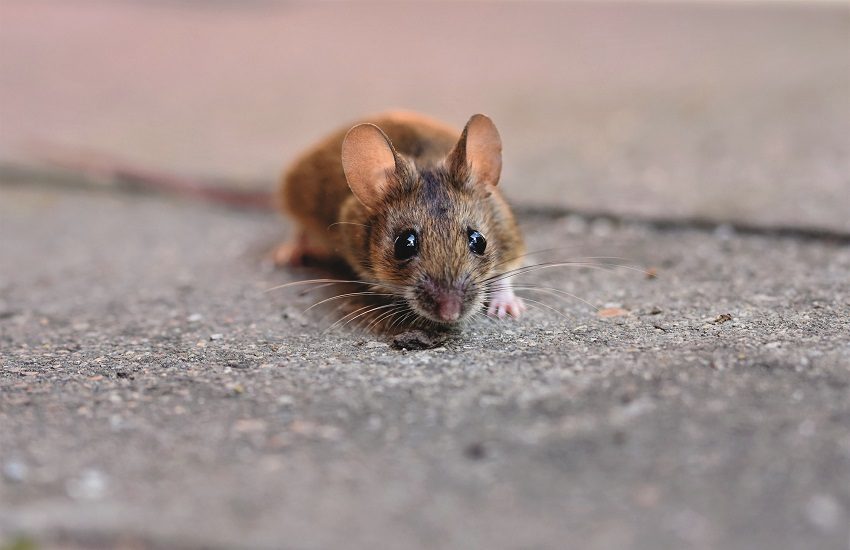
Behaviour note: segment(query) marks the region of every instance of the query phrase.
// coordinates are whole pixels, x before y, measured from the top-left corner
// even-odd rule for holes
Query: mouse
[[[339,128],[298,156],[283,173],[276,197],[277,208],[296,225],[296,236],[276,250],[277,263],[294,266],[311,262],[328,263],[341,262],[362,281],[390,300],[402,303],[404,312],[439,327],[455,327],[480,313],[500,319],[519,318],[526,309],[522,299],[514,293],[509,273],[520,266],[526,247],[515,217],[499,186],[502,167],[502,139],[493,121],[486,115],[475,113],[461,130],[422,114],[404,111],[392,111],[369,117]]]

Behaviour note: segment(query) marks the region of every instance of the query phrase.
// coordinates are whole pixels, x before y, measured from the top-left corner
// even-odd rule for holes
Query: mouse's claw
[[[493,296],[489,304],[487,314],[502,319],[508,316],[519,318],[526,309],[526,307],[522,299],[515,295],[511,287],[506,285],[506,286],[498,290]]]

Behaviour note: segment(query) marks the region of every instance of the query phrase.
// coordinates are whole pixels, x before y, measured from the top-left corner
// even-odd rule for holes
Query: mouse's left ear
[[[472,177],[474,183],[496,186],[500,178],[502,163],[502,144],[498,130],[490,118],[482,114],[477,114],[472,116],[466,125],[460,138],[447,159],[448,166],[455,175],[467,170]]]

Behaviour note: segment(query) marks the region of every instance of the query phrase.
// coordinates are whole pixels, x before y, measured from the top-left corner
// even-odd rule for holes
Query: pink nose
[[[438,306],[437,310],[439,318],[443,321],[448,322],[454,322],[459,318],[461,310],[461,301],[460,297],[454,294],[448,294],[438,298]]]

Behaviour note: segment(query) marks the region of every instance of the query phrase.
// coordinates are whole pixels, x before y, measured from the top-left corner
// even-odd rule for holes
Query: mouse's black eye
[[[486,249],[486,240],[482,234],[476,230],[469,228],[467,231],[469,242],[469,247],[472,252],[478,255],[483,255]]]
[[[394,255],[396,260],[402,261],[410,259],[418,253],[419,249],[419,244],[418,237],[415,231],[411,229],[403,231],[396,237],[394,245]]]

